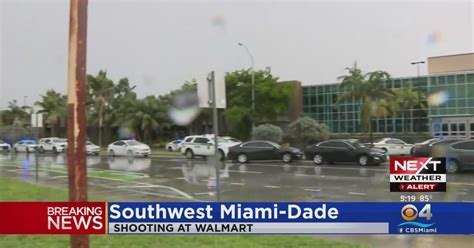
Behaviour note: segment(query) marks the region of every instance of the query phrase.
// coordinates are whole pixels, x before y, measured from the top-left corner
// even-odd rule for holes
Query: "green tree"
[[[270,124],[263,124],[256,127],[252,129],[252,135],[253,139],[258,140],[265,140],[272,141],[276,143],[280,143],[282,140],[283,132],[281,128],[277,126]]]
[[[54,90],[48,90],[45,95],[41,95],[41,100],[36,102],[35,105],[36,105],[43,109],[38,112],[43,113],[47,116],[43,121],[51,127],[51,135],[54,136],[58,135],[58,130],[60,118],[65,118],[66,114],[66,96],[59,93]]]
[[[117,122],[124,126],[134,129],[139,138],[143,138],[144,141],[150,144],[152,143],[152,137],[154,129],[160,128],[169,127],[169,123],[167,120],[166,107],[161,104],[155,96],[148,96],[143,99],[138,100],[130,98],[123,100],[127,101],[118,111],[119,113]]]
[[[110,107],[110,103],[114,96],[114,90],[115,90],[113,81],[107,77],[107,72],[100,70],[96,76],[88,75],[88,83],[89,95],[92,102],[89,115],[93,117],[91,121],[93,125],[97,125],[98,131],[98,145],[101,146],[102,144],[102,134],[104,125],[104,121],[107,111]]]
[[[226,84],[227,107],[223,113],[230,135],[246,140],[249,136],[252,128],[252,123],[270,122],[274,120],[281,114],[287,111],[289,101],[294,89],[291,85],[278,84],[278,78],[262,70],[255,71],[255,111],[252,110],[252,93],[251,69],[246,70],[238,70],[227,74],[225,78]]]
[[[354,63],[354,66],[346,69],[349,74],[338,77],[341,82],[340,87],[346,92],[338,97],[337,104],[341,103],[341,102],[354,100],[360,102],[360,106],[361,128],[364,133],[370,132],[372,141],[372,134],[371,121],[374,116],[373,106],[373,102],[376,102],[382,99],[389,101],[392,99],[393,95],[390,89],[383,88],[383,81],[390,79],[390,75],[384,71],[376,71],[364,74]]]
[[[404,120],[407,120],[407,113],[412,113],[412,109],[416,107],[423,108],[422,100],[426,97],[423,92],[415,91],[413,90],[411,81],[407,84],[404,84],[402,88],[397,89],[393,90],[394,97],[393,98],[394,109],[401,113]],[[410,126],[410,130],[413,130],[413,116],[410,116],[409,120],[411,120]],[[405,133],[409,130],[404,129]]]
[[[128,78],[123,78],[114,86],[114,90],[112,99],[110,99],[110,103],[105,114],[104,121],[107,126],[115,127],[119,127],[121,125],[118,121],[120,113],[118,110],[122,109],[128,105],[133,104],[138,101],[136,93],[134,92],[135,86],[130,86]]]
[[[17,127],[21,127],[28,123],[29,121],[29,115],[27,111],[30,108],[26,106],[20,106],[16,100],[12,100],[14,101],[8,102],[8,109],[7,109],[0,111],[1,121],[0,125],[11,125]]]
[[[288,132],[291,137],[295,138],[301,147],[302,148],[306,147],[310,142],[315,142],[324,140],[329,138],[329,127],[325,124],[319,123],[315,120],[309,117],[301,117],[288,125]]]

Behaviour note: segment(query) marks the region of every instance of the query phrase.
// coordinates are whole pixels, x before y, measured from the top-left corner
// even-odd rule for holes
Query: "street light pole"
[[[416,65],[417,67],[417,81],[421,80],[420,79],[420,64],[424,64],[426,62],[424,61],[414,61],[416,62],[411,62],[412,65]],[[410,131],[412,132],[414,131],[413,114],[413,108],[411,108],[410,111]]]
[[[238,45],[244,47],[244,48],[249,56],[251,60],[252,76],[252,111],[255,112],[255,71],[254,58],[252,54],[248,48],[245,44],[239,42]]]
[[[419,66],[420,64],[424,64],[426,62],[424,61],[418,61],[414,62],[411,62],[412,65],[416,65],[417,67],[417,76],[419,79],[420,75],[420,70]]]

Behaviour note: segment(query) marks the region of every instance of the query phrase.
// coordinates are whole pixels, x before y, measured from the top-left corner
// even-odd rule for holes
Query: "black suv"
[[[328,140],[307,147],[305,153],[306,159],[311,160],[318,166],[324,162],[332,163],[337,162],[357,162],[359,165],[364,166],[371,164],[375,164],[376,165],[388,161],[388,156],[385,151],[374,148],[370,148],[355,139],[340,139],[336,140]]]

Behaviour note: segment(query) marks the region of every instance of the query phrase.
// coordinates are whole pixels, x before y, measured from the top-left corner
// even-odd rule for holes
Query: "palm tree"
[[[169,127],[169,121],[167,121],[166,106],[162,105],[155,96],[148,96],[143,99],[139,100],[135,100],[129,99],[127,103],[122,105],[118,115],[117,123],[134,129],[138,135],[141,133],[144,141],[150,144],[152,143],[152,138],[153,130],[160,129],[165,127]]]
[[[412,90],[412,83],[410,82],[403,85],[403,87],[399,89],[395,89],[393,92],[394,96],[393,103],[395,109],[402,113],[403,120],[406,120],[406,114],[408,110],[412,115],[412,109],[416,107],[416,106],[420,106],[420,108],[424,108],[422,101],[425,97],[425,94],[422,92]],[[410,116],[411,121],[410,126],[410,130],[413,130],[413,116]],[[407,132],[406,128],[404,131]]]
[[[102,134],[104,123],[104,119],[106,112],[114,95],[114,86],[113,81],[107,78],[107,71],[99,71],[97,76],[88,75],[89,92],[92,102],[92,109],[97,118],[92,122],[97,124],[98,130],[98,145],[101,146],[102,144]]]
[[[360,106],[361,127],[363,133],[371,132],[371,141],[372,143],[371,121],[374,116],[373,103],[383,99],[387,101],[392,98],[392,92],[388,89],[384,88],[382,82],[390,79],[390,75],[384,71],[376,71],[364,74],[357,66],[356,62],[352,68],[346,68],[349,74],[338,77],[341,82],[340,87],[344,88],[348,91],[338,97],[336,104],[354,99],[360,101],[361,107]]]
[[[13,120],[12,121],[13,126],[22,126],[26,123],[28,122],[28,114],[25,110],[29,108],[25,106],[20,107],[17,101],[18,100],[14,100],[10,102],[8,102],[8,106],[10,114]]]
[[[59,93],[54,90],[48,90],[45,95],[41,95],[41,100],[34,103],[43,109],[38,112],[47,114],[46,115],[45,123],[49,125],[51,128],[52,137],[57,135],[57,129],[60,118],[65,116],[66,112],[66,96]]]

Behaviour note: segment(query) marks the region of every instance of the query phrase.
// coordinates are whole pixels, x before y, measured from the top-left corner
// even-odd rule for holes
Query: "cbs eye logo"
[[[431,212],[431,204],[426,204],[419,212],[417,208],[417,207],[411,204],[406,204],[408,205],[403,206],[401,210],[401,217],[406,221],[412,221],[418,218],[418,217],[422,218],[426,218],[426,220],[430,220],[433,216]]]

